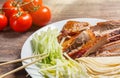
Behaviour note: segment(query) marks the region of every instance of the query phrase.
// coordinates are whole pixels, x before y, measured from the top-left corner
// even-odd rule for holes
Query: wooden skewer
[[[48,56],[49,55],[43,55],[45,56],[41,57],[34,61],[30,63],[23,66],[17,68],[7,73],[0,76],[0,78],[2,78],[6,77],[6,76],[16,72],[27,67],[27,66],[31,65],[35,63]]]
[[[28,59],[37,57],[47,55],[45,54],[39,54],[41,55],[37,55],[25,58],[21,59],[19,59],[7,62],[3,63],[0,64],[0,66],[9,64],[14,63],[20,62],[24,60],[27,60]]]

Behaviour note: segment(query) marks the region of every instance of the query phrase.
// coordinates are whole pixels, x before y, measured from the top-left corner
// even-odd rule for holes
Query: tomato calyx
[[[17,12],[19,13],[15,14],[16,17],[20,17],[23,13],[24,12]]]
[[[42,5],[42,0],[23,0],[23,4],[21,6],[24,10],[30,12],[34,12],[38,10]]]
[[[11,6],[15,7],[19,5],[20,1],[12,0],[11,0],[7,3],[11,3],[8,5]],[[3,8],[6,9],[10,9],[8,8]]]
[[[18,6],[16,7],[18,12],[14,15],[17,17],[20,17],[23,13],[23,11],[20,11],[20,5],[16,5]]]
[[[9,5],[9,6],[13,7],[11,8],[7,7],[9,8],[2,8],[2,10],[8,10],[8,9],[12,10],[16,7],[21,5],[18,4],[21,2],[17,1],[11,1]]]
[[[11,1],[11,5],[15,7],[17,6],[19,2],[17,1]]]
[[[36,6],[32,8],[34,9],[29,12],[34,12],[38,10],[40,7],[41,6]]]
[[[14,14],[18,12],[18,8],[17,8],[19,5],[19,10],[23,11],[21,7],[20,9],[20,1],[13,0],[9,0],[5,2],[2,7],[3,12],[5,12],[5,16],[6,15],[8,19]]]

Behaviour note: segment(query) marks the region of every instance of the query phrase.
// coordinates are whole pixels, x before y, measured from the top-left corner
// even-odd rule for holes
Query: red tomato
[[[10,17],[11,16],[16,13],[18,12],[18,10],[16,6],[19,4],[14,0],[8,0],[3,4],[2,8],[5,13],[5,14],[9,19]],[[20,9],[19,7],[19,11],[22,11],[21,7]]]
[[[8,21],[6,16],[2,14],[0,14],[0,30],[3,30],[7,25]]]
[[[19,16],[16,15],[16,14],[11,17],[10,18],[10,26],[14,31],[19,32],[24,32],[28,30],[28,28],[29,30],[32,25],[32,18],[30,14],[23,12],[25,13],[23,13]]]
[[[42,6],[42,0],[23,0],[23,7],[22,5],[23,10],[28,11],[34,10],[35,7]]]
[[[30,13],[32,17],[33,21],[33,25],[34,24],[38,26],[44,26],[45,25],[50,21],[51,17],[51,12],[48,7],[44,6],[41,6],[38,10],[31,12]]]

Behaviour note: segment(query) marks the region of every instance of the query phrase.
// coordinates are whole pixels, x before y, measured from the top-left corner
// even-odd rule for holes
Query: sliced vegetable
[[[40,73],[46,77],[49,78],[88,78],[88,76],[86,72],[86,68],[85,70],[84,67],[74,60],[73,60],[66,54],[65,53],[63,57],[63,55],[62,48],[60,44],[58,42],[57,37],[59,34],[59,32],[55,29],[48,29],[47,31],[43,31],[39,34],[35,34],[32,40],[33,52],[34,56],[35,55],[46,53],[48,54],[48,57],[44,58],[43,60],[36,63],[36,64],[40,69]]]
[[[33,49],[35,56],[37,54],[48,53],[49,55],[49,57],[42,60],[42,63],[49,64],[55,64],[54,61],[55,63],[55,59],[64,59],[64,57],[62,55],[62,48],[58,42],[57,39],[57,37],[59,33],[56,29],[52,30],[48,29],[47,32],[43,31],[39,34],[41,35],[35,34],[32,40]]]

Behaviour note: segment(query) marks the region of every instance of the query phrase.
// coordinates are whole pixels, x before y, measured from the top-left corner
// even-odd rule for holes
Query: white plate
[[[35,33],[38,33],[42,30],[43,31],[47,30],[48,27],[53,28],[58,28],[59,32],[61,30],[65,23],[69,20],[81,21],[84,22],[82,21],[87,22],[88,22],[92,25],[94,25],[98,22],[106,21],[106,20],[91,18],[74,18],[76,19],[71,19],[59,21],[60,22],[53,23],[42,28],[38,30],[29,37],[24,44],[21,51],[21,58],[24,58],[32,56],[32,52],[31,43],[30,43],[32,38]],[[29,75],[33,78],[43,78],[39,72],[37,71],[39,71],[37,66],[34,64],[25,68]],[[25,60],[27,61],[23,62],[23,66],[24,65],[31,62],[31,60]]]

